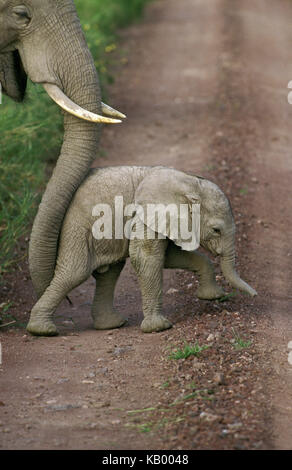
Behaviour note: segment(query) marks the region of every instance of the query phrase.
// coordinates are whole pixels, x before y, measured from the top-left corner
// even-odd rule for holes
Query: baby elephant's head
[[[240,278],[235,269],[235,225],[231,207],[228,199],[218,186],[203,178],[186,174],[177,170],[165,168],[155,168],[140,184],[136,192],[135,202],[143,207],[158,204],[169,208],[169,214],[166,219],[166,224],[157,226],[157,221],[154,217],[150,217],[144,222],[153,230],[161,233],[171,239],[184,250],[192,251],[200,245],[215,255],[220,255],[222,273],[227,281],[235,288],[242,290],[252,296],[257,295],[256,291]],[[175,231],[173,223],[178,212],[183,222],[188,217],[187,225],[193,232],[188,241],[182,237],[183,230]],[[182,209],[175,211],[175,206]],[[184,207],[189,209],[183,211]],[[164,229],[160,229],[163,225]]]
[[[234,287],[246,292],[252,296],[257,295],[256,291],[240,278],[235,269],[235,225],[231,207],[228,199],[218,186],[208,180],[200,179],[199,182],[201,189],[200,193],[201,201],[201,217],[200,240],[201,245],[215,255],[219,255],[222,272],[227,281]]]

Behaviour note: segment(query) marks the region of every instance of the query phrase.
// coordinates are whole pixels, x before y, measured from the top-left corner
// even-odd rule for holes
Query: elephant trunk
[[[100,125],[85,121],[65,112],[64,117],[64,139],[60,155],[52,176],[45,191],[36,216],[31,234],[29,250],[29,264],[32,281],[38,297],[42,295],[50,283],[54,275],[57,254],[58,240],[64,216],[75,192],[85,177],[97,153]],[[72,9],[72,2],[69,2],[69,9],[64,9],[62,13],[62,23],[58,30],[54,31],[52,50],[58,53],[58,60],[51,58],[53,62],[53,74],[56,78],[55,82],[70,99],[88,111],[100,115],[101,105],[98,77],[94,63],[85,41],[77,15]],[[39,83],[53,83],[53,81],[42,77]],[[48,26],[52,28],[53,21]]]
[[[257,295],[257,292],[244,281],[240,277],[236,271],[235,266],[235,255],[233,254],[229,256],[222,256],[220,264],[222,272],[225,278],[233,287],[245,292],[252,296]]]

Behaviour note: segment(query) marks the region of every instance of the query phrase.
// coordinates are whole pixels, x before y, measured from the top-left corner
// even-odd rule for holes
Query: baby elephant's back
[[[144,167],[122,166],[120,167],[111,167],[91,169],[88,175],[77,191],[73,199],[69,208],[68,213],[74,212],[74,216],[76,216],[91,222],[93,212],[98,212],[98,207],[107,206],[112,210],[123,201],[124,206],[134,202],[134,195],[137,187],[149,169]]]

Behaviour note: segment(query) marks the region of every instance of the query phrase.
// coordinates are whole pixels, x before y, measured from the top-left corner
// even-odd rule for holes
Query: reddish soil
[[[109,331],[93,331],[89,312],[93,291],[92,279],[78,288],[71,295],[73,306],[64,301],[55,315],[60,335],[54,338],[35,338],[26,333],[25,327],[34,298],[26,262],[7,277],[0,303],[13,302],[5,317],[16,320],[15,324],[0,328],[2,351],[0,406],[0,447],[6,449],[291,449],[292,445],[292,367],[289,363],[287,344],[292,338],[291,293],[289,286],[291,275],[291,160],[290,156],[292,107],[287,102],[287,85],[292,77],[290,56],[292,4],[289,0],[273,1],[205,0],[158,0],[148,6],[144,20],[121,33],[121,48],[127,52],[128,63],[123,66],[117,53],[113,69],[117,81],[111,88],[111,104],[127,114],[129,119],[121,126],[104,128],[101,144],[102,151],[95,166],[130,164],[161,164],[203,175],[217,183],[230,198],[237,226],[238,271],[259,292],[255,300],[238,293],[225,302],[199,301],[194,294],[197,283],[193,273],[165,270],[164,314],[176,325],[171,330],[151,335],[141,333],[141,298],[136,278],[128,262],[117,287],[116,306],[130,320],[125,328]],[[176,360],[169,358],[170,351],[184,346],[184,342],[208,346],[199,356]],[[222,278],[215,259],[218,281],[231,291]]]

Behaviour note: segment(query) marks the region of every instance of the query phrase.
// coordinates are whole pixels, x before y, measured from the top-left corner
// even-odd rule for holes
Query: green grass
[[[109,71],[108,67],[111,62],[110,54],[117,49],[117,28],[125,27],[130,23],[141,16],[145,5],[150,0],[75,0],[75,2],[82,26],[86,36],[87,42],[94,58],[96,66],[98,70],[102,85],[114,81]],[[124,61],[123,56],[120,61]]]
[[[225,295],[218,299],[217,300],[218,302],[222,303],[230,300],[237,295],[236,291],[234,291],[230,293]]]
[[[199,356],[202,351],[206,350],[209,346],[207,345],[200,346],[197,341],[194,345],[186,344],[185,345],[183,349],[178,348],[173,351],[169,354],[169,359],[173,359],[176,360],[181,359],[185,359],[193,355],[197,357],[198,356]]]
[[[163,389],[168,388],[170,385],[170,381],[169,380],[161,384],[160,388]]]
[[[25,325],[21,322],[16,319],[11,313],[11,307],[13,307],[13,302],[9,301],[0,304],[0,331],[4,331],[1,329],[10,326],[11,328],[11,325],[19,327],[24,327]]]
[[[244,195],[248,194],[248,190],[249,191],[247,186],[244,187],[239,190],[240,195]]]
[[[252,342],[252,340],[245,340],[239,336],[239,335],[234,328],[232,328],[232,332],[234,341],[232,344],[235,349],[239,350],[243,349],[248,348],[251,346]]]
[[[0,275],[11,267],[12,263],[20,259],[14,255],[17,241],[21,235],[27,234],[29,224],[34,214],[38,198],[38,190],[43,188],[45,180],[45,164],[49,158],[56,158],[61,141],[61,118],[54,105],[40,88],[29,84],[28,97],[23,105],[16,104],[7,98],[3,98],[4,103],[0,108],[1,153],[0,166],[0,232],[1,244]]]
[[[134,414],[147,412],[156,410],[156,407],[149,407],[147,408],[132,410],[127,411],[128,414]]]
[[[44,189],[47,178],[46,170],[48,162],[55,163],[62,140],[62,121],[61,114],[58,108],[48,97],[41,87],[29,83],[27,96],[24,104],[16,104],[4,95],[0,109],[0,131],[1,135],[0,160],[0,241],[1,245],[0,260],[0,281],[2,275],[10,269],[19,258],[17,244],[20,237],[29,233],[30,224],[35,214],[40,195]],[[104,96],[105,85],[114,80],[109,71],[112,53],[117,47],[117,33],[118,28],[125,26],[141,15],[144,5],[150,0],[74,0],[91,51],[93,55],[99,74]],[[121,61],[126,59],[121,57]]]
[[[204,390],[198,390],[186,395],[185,395],[179,400],[173,403],[173,405],[175,405],[182,402],[182,401],[186,401],[190,400],[197,399],[212,401],[214,398],[214,391],[212,390],[208,390],[202,389]]]
[[[126,423],[124,427],[128,427],[136,429],[138,432],[143,433],[157,432],[166,427],[170,424],[175,423],[179,423],[185,420],[185,416],[180,416],[176,417],[164,417],[158,420],[145,422],[146,423]]]

